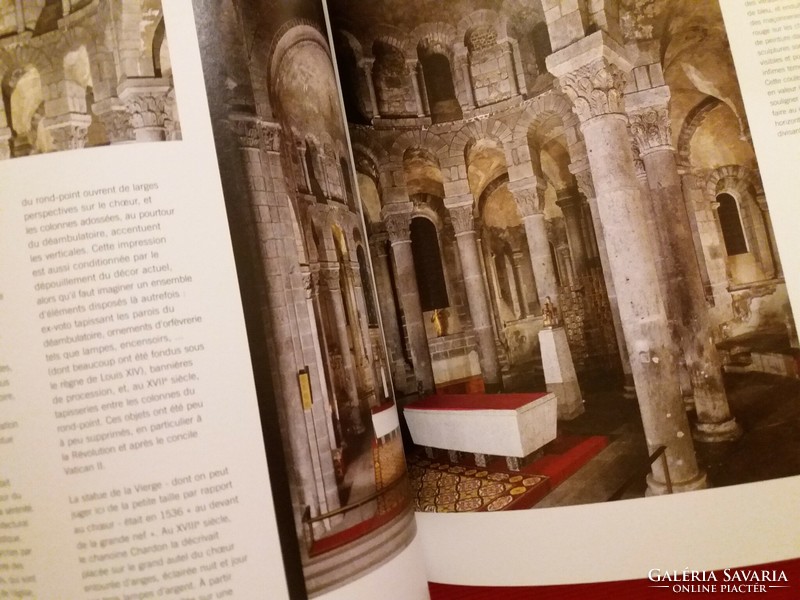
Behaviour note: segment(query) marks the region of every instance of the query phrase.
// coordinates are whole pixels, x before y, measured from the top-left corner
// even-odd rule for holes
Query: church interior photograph
[[[58,151],[122,143],[179,140],[181,136],[168,44],[160,0],[0,0],[0,160]]]
[[[401,550],[409,541],[411,510],[451,512],[535,509],[684,492],[800,474],[798,340],[773,228],[718,2],[675,0],[329,0],[332,41],[318,1],[194,0],[216,32],[204,39],[222,59],[204,64],[231,228],[242,233],[238,257],[250,257],[269,349],[267,360],[284,447],[294,515],[309,591],[316,593]],[[246,185],[226,176],[244,172]]]

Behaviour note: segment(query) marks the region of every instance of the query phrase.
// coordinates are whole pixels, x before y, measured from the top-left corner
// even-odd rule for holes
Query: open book
[[[798,558],[800,348],[795,321],[800,279],[791,175],[798,165],[800,4],[784,0],[637,1],[537,0],[476,1],[216,0],[20,0],[0,2],[0,591],[0,598],[75,599],[426,598],[465,593],[427,583],[535,587],[633,579],[637,595],[705,591],[797,593],[796,562],[749,568]]]

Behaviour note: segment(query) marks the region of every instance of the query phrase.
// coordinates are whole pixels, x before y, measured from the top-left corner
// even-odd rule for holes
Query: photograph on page
[[[450,513],[556,507],[690,491],[797,475],[796,411],[798,342],[769,209],[718,2],[621,2],[618,13],[602,3],[500,2],[412,3],[384,0],[368,4],[330,0],[332,28],[383,323],[417,511]]]
[[[288,3],[195,1],[208,94],[238,267],[251,278],[243,295],[255,297],[255,311],[249,318],[265,331],[266,355],[254,368],[271,379],[272,395],[261,398],[262,416],[273,410],[285,458],[293,524],[307,592],[314,597],[362,577],[399,555],[414,539],[415,527],[398,418],[393,399],[390,369],[381,331],[379,306],[388,300],[377,295],[370,258],[370,240],[364,225],[323,5],[317,0]],[[422,571],[404,576],[405,581],[424,580]]]
[[[144,142],[182,139],[171,71],[171,62],[160,0],[149,0],[145,2],[66,2],[67,10],[61,2],[5,2],[0,9],[0,65],[2,80],[2,104],[0,112],[0,156],[10,158],[124,142]]]

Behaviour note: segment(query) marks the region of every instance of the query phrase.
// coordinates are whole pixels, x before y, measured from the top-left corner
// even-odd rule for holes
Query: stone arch
[[[451,157],[460,156],[464,156],[467,150],[467,146],[478,140],[485,139],[490,139],[503,146],[512,142],[513,138],[513,132],[506,124],[499,120],[494,118],[469,121],[457,132],[449,146],[448,152]]]
[[[548,91],[527,101],[514,127],[513,142],[522,142],[527,140],[528,132],[532,129],[539,129],[546,120],[553,116],[559,116],[565,128],[578,126],[578,117],[573,113],[569,99],[561,93],[553,90]]]
[[[439,163],[440,163],[448,157],[448,146],[442,138],[429,130],[415,130],[402,133],[393,143],[389,151],[389,157],[392,162],[402,163],[404,155],[409,148],[416,147],[424,149],[435,155]]]
[[[288,22],[282,26],[274,36],[273,41],[267,53],[267,63],[268,67],[267,76],[271,91],[275,85],[275,78],[279,67],[289,49],[298,44],[305,41],[315,42],[322,47],[330,59],[331,54],[327,39],[313,22],[301,19],[297,19]]]
[[[451,60],[454,58],[454,48],[457,38],[456,30],[452,25],[441,22],[436,22],[432,23],[425,23],[415,28],[410,35],[411,43],[416,49],[425,48],[441,52],[445,52]]]
[[[162,77],[167,69],[171,71],[171,66],[163,64],[164,57],[162,54],[163,49],[168,46],[166,35],[166,30],[163,16],[156,26],[153,37],[152,44],[152,50],[154,73],[155,77]],[[168,59],[168,52],[166,55]]]
[[[772,237],[770,218],[763,196],[763,189],[760,179],[755,172],[740,165],[726,165],[711,172],[706,183],[706,191],[708,198],[715,201],[720,194],[728,194],[735,200],[741,225],[743,230],[747,246],[747,252],[743,255],[728,256],[728,269],[733,281],[737,283],[746,283],[774,276],[779,269],[779,262]],[[715,216],[721,232],[724,238],[723,216],[716,212]]]
[[[396,28],[386,25],[376,27],[374,33],[370,41],[369,47],[371,55],[374,57],[375,42],[379,42],[394,47],[402,54],[405,59],[411,59],[415,58],[415,46],[412,41],[412,38],[402,31]]]
[[[679,165],[687,167],[691,164],[691,159],[690,155],[691,147],[691,141],[695,133],[710,112],[720,104],[721,100],[713,96],[707,96],[693,107],[688,113],[684,121],[677,139],[677,155]]]
[[[491,27],[494,31],[497,37],[498,42],[506,40],[508,36],[508,30],[506,18],[495,11],[490,9],[480,9],[471,13],[462,19],[458,24],[456,28],[456,34],[458,39],[467,46],[467,38],[470,31],[480,27]]]

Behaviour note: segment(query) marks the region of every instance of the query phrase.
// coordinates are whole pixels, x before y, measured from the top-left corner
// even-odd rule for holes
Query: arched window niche
[[[442,263],[437,231],[434,223],[425,217],[414,217],[411,222],[410,228],[412,252],[414,261],[415,272],[418,284],[421,307],[424,312],[449,307],[449,301]]]

